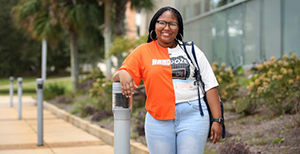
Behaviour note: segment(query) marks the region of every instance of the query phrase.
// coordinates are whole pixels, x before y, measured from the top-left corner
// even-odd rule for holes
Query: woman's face
[[[173,48],[176,42],[174,40],[178,33],[179,28],[177,19],[175,15],[170,11],[165,11],[157,20],[155,27],[155,31],[157,35],[157,40],[159,45],[163,47],[169,47]]]

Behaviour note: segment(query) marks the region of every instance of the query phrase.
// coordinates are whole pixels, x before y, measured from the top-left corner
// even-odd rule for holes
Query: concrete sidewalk
[[[14,102],[13,107],[10,107],[10,100],[9,96],[0,96],[0,154],[113,154],[113,146],[107,144],[98,138],[78,128],[53,114],[47,110],[44,109],[44,146],[37,146],[37,113],[36,100],[30,97],[22,96],[22,118],[18,121],[18,99],[15,95],[13,102]]]

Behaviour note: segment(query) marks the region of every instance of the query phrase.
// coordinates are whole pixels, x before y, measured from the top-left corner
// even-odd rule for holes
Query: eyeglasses
[[[178,28],[178,23],[176,22],[167,22],[162,20],[159,20],[155,22],[158,23],[158,28],[162,29],[166,27],[167,25],[168,24],[169,24],[169,28],[172,30],[174,30]]]

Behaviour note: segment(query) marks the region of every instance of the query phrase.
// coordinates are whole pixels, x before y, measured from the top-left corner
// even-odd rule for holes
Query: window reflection
[[[187,20],[202,13],[204,15],[198,18],[192,19],[185,23],[185,35],[198,44],[205,53],[210,62],[211,61],[225,62],[229,64],[236,65],[252,66],[252,63],[259,63],[269,57],[274,56],[277,58],[283,55],[294,52],[300,56],[300,43],[298,43],[300,39],[300,14],[299,12],[300,0],[264,0],[263,2],[258,0],[241,1],[235,0],[176,0],[180,2],[180,6],[185,17],[187,17],[183,19]],[[229,7],[228,5],[234,4],[232,2],[236,3],[236,5]]]
[[[215,9],[219,7],[223,6],[232,2],[234,2],[234,0],[208,0],[206,1],[210,1],[210,10]]]
[[[210,2],[211,10],[222,6],[225,5],[226,5],[226,1],[228,0],[211,0]]]
[[[206,12],[208,12],[212,10],[216,9],[219,7],[221,7],[235,1],[236,0],[186,0],[180,2],[180,5],[182,5],[182,12],[184,19],[187,19],[192,18]]]

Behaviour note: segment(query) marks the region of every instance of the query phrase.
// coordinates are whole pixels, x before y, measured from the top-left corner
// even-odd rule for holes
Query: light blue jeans
[[[176,104],[175,111],[175,119],[169,120],[158,120],[154,118],[148,113],[146,114],[145,123],[145,131],[147,144],[150,154],[201,154],[204,152],[205,144],[206,143],[209,130],[209,117],[207,109],[205,102],[201,98],[201,105],[205,116],[201,116],[199,110],[198,100],[180,103]]]

